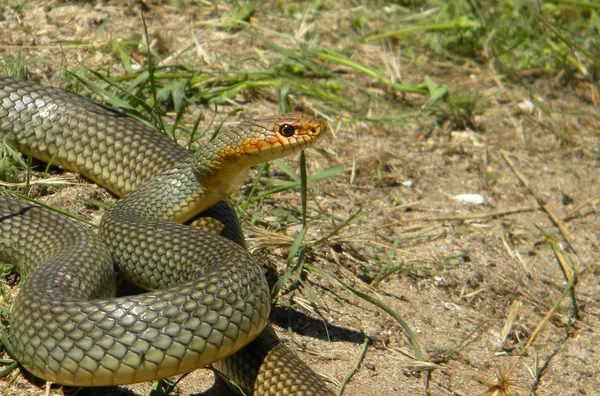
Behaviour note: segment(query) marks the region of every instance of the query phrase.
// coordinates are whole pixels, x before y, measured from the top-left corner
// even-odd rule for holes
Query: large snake
[[[0,78],[0,138],[24,153],[85,176],[122,198],[102,215],[98,236],[82,225],[40,207],[0,195],[0,260],[17,264],[26,281],[12,307],[9,337],[10,351],[25,368],[42,379],[63,385],[100,386],[128,384],[172,376],[212,364],[246,394],[331,394],[323,381],[278,340],[268,322],[271,296],[262,271],[245,248],[237,217],[224,199],[243,182],[250,166],[302,150],[314,143],[327,129],[320,119],[297,113],[246,121],[225,129],[195,153],[189,152],[170,139],[113,110],[76,95],[25,80]],[[114,266],[123,278],[151,292],[135,296],[115,297]],[[222,229],[221,236],[210,230],[182,225],[199,216],[217,220]]]

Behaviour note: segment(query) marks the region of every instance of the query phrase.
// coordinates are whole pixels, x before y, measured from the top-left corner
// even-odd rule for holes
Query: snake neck
[[[291,113],[290,120],[281,121],[289,128],[292,122],[297,122],[292,129],[295,134],[285,137],[277,132],[283,127],[277,124],[280,118],[269,118],[243,121],[226,127],[192,156],[129,193],[117,206],[123,208],[118,217],[132,217],[150,220],[157,219],[183,223],[229,196],[232,192],[238,189],[245,179],[251,166],[286,156],[303,149],[314,142],[318,132],[324,129],[324,125],[313,126],[309,123],[305,125],[297,121],[298,115]],[[301,131],[310,131],[302,135]]]
[[[192,165],[195,173],[202,184],[204,190],[203,194],[207,202],[212,202],[209,206],[223,199],[239,188],[249,174],[249,166],[243,167],[228,159],[213,153],[202,153]]]
[[[197,152],[195,158],[195,171],[199,176],[207,190],[207,200],[211,201],[208,196],[221,191],[220,199],[227,196],[240,187],[247,176],[251,166],[287,156],[304,149],[316,142],[322,132],[326,132],[326,127],[322,121],[297,113],[289,113],[284,115],[244,121],[231,125],[227,125],[212,139]],[[215,204],[219,200],[213,200]]]
[[[193,164],[194,171],[204,187],[204,198],[211,206],[228,196],[239,188],[248,176],[250,167],[256,164],[268,161],[270,158],[254,156],[249,153],[245,146],[244,141],[232,140],[231,134],[225,133],[220,133],[217,137],[206,144],[195,154],[195,160]]]

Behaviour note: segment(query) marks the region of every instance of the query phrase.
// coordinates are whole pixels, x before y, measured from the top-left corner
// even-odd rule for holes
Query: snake
[[[295,153],[313,145],[328,129],[320,118],[296,112],[245,120],[223,127],[195,152],[189,151],[170,138],[119,111],[67,91],[26,80],[0,77],[0,139],[20,152],[84,176],[120,198],[116,204],[103,212],[97,232],[78,222],[34,204],[4,194],[0,196],[0,261],[15,264],[25,281],[11,307],[7,346],[10,352],[27,371],[51,383],[85,387],[122,385],[170,377],[210,365],[245,395],[332,395],[323,379],[278,339],[268,321],[271,294],[262,269],[246,248],[238,218],[226,198],[244,182],[251,166]],[[115,297],[117,275],[147,291],[141,294]]]

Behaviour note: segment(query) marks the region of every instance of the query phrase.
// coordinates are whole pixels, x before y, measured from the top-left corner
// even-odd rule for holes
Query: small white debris
[[[446,303],[445,304],[445,308],[451,311],[461,310],[461,307],[454,303],[450,302]]]
[[[459,202],[463,203],[480,205],[484,204],[485,200],[483,196],[479,194],[461,194],[454,196],[453,199]]]
[[[531,100],[527,99],[523,100],[525,101],[520,102],[517,106],[522,113],[528,114],[532,114],[535,108],[534,104]]]
[[[413,187],[414,183],[414,181],[412,180],[406,180],[402,182],[402,185],[406,187]]]

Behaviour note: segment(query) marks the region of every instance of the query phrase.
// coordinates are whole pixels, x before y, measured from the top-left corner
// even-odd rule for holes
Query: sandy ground
[[[417,363],[401,327],[387,314],[322,277],[308,272],[305,283],[324,305],[318,308],[310,299],[307,287],[290,285],[279,298],[272,318],[281,336],[289,340],[288,327],[299,355],[337,388],[355,365],[359,367],[346,386],[344,395],[475,395],[484,394],[591,395],[600,390],[598,333],[600,309],[599,302],[600,227],[598,199],[600,192],[600,120],[589,113],[598,111],[597,98],[587,85],[546,78],[521,82],[523,90],[509,88],[490,68],[433,64],[426,67],[406,61],[401,72],[409,82],[420,82],[427,76],[450,87],[451,93],[478,93],[482,110],[476,117],[449,109],[447,121],[437,125],[413,120],[405,124],[383,126],[365,122],[348,122],[339,115],[330,115],[335,137],[307,153],[310,173],[345,164],[345,174],[330,180],[310,184],[309,213],[312,218],[307,240],[318,240],[362,208],[358,217],[334,237],[310,251],[306,261],[333,274],[361,292],[379,299],[405,319],[416,335],[429,365]],[[98,50],[110,40],[142,33],[136,2],[103,5],[31,4],[22,11],[1,7],[0,37],[5,53],[15,55],[20,48],[28,60],[29,75],[50,84],[61,85],[60,63],[70,69],[80,63],[116,74],[124,73],[115,56]],[[145,11],[153,47],[161,54],[173,54],[163,64],[183,62],[203,67],[227,68],[227,53],[244,52],[268,54],[268,49],[244,33],[223,31],[209,23],[214,8],[195,6],[180,11],[150,3]],[[96,221],[102,212],[82,205],[78,197],[113,201],[109,194],[78,177],[78,185],[44,190],[41,200]],[[297,191],[288,191],[263,201],[260,227],[294,238],[299,224],[282,217],[281,213],[294,213],[300,204]],[[224,395],[223,387],[212,388],[212,372],[201,370],[186,377],[177,389],[180,394]],[[239,98],[253,115],[277,111],[268,93],[258,91],[255,98]],[[256,252],[283,273],[287,247],[261,247]],[[6,392],[10,395],[44,394],[43,390],[21,375]],[[301,19],[284,28],[281,15],[269,15],[256,13],[257,23],[271,29],[299,29]],[[394,240],[398,247],[391,263],[398,268],[375,286],[373,282],[389,262]],[[526,100],[529,91],[556,113],[551,117]],[[332,45],[344,40],[336,35],[342,24],[332,23],[324,34]],[[573,293],[559,301],[575,266],[577,281]],[[457,201],[458,194],[479,194],[484,202],[479,204]],[[262,233],[248,227],[249,245],[258,247]],[[130,387],[137,394],[149,394],[149,384]],[[90,45],[59,45],[58,40],[87,41]],[[408,95],[399,107],[418,100]],[[53,59],[57,65],[35,61],[41,59]],[[235,197],[241,203],[248,188]],[[551,220],[551,214],[559,220],[562,230]],[[369,343],[361,360],[364,340]],[[361,50],[376,51],[377,45]]]

